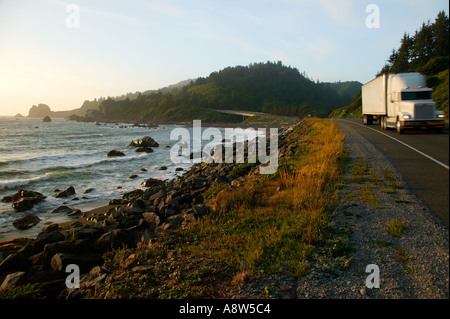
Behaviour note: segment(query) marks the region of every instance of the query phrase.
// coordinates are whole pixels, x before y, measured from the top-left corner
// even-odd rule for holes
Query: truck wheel
[[[385,116],[380,116],[380,125],[382,130],[386,130],[386,120]]]
[[[402,128],[401,123],[399,120],[397,120],[396,125],[397,132],[398,134],[402,134],[404,129]]]

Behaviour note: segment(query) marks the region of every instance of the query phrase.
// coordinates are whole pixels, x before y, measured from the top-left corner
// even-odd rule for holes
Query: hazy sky
[[[160,88],[187,79],[206,76],[227,66],[246,65],[256,62],[279,61],[305,72],[315,80],[332,82],[354,80],[366,83],[381,69],[393,48],[398,48],[403,34],[408,31],[412,36],[424,21],[434,21],[440,9],[449,12],[448,0],[393,0],[387,1],[367,0],[271,0],[138,0],[122,1],[100,0],[81,1],[45,0],[0,0],[0,115],[27,114],[33,104],[46,103],[54,110],[66,110],[80,107],[84,100]],[[370,3],[379,7],[379,28],[367,28],[366,18],[376,12],[365,10]]]

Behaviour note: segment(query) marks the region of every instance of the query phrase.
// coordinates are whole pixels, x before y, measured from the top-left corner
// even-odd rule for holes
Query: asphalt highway
[[[449,139],[448,126],[440,133],[436,133],[432,131],[407,131],[403,134],[399,134],[394,130],[382,130],[379,125],[363,125],[362,120],[346,119],[337,119],[336,122],[340,125],[349,125],[354,130],[360,134],[386,155],[386,156],[397,169],[403,178],[407,188],[420,199],[431,211],[436,216],[442,220],[447,228],[449,224]]]

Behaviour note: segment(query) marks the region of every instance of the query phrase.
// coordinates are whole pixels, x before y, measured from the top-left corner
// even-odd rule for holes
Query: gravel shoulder
[[[322,247],[315,247],[309,273],[301,278],[296,278],[284,275],[261,276],[242,286],[233,298],[318,299],[449,299],[449,240],[448,231],[440,220],[433,216],[427,207],[410,192],[396,169],[380,151],[359,134],[348,126],[341,125],[340,129],[346,136],[345,144],[350,157],[349,168],[359,162],[368,164],[364,176],[355,176],[355,170],[349,169],[345,175],[339,193],[339,203],[335,212],[331,218],[330,227],[335,230]],[[398,220],[404,227],[400,237],[394,237],[386,229],[387,221]],[[376,265],[379,270],[379,288],[366,286],[366,280],[376,273],[372,270],[366,269],[368,265]],[[333,249],[348,250],[343,254],[332,255]]]

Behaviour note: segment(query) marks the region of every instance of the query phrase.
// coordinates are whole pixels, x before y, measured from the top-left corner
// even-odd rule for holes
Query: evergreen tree
[[[432,27],[434,37],[435,49],[434,56],[449,56],[449,18],[446,16],[444,11],[440,11]]]

